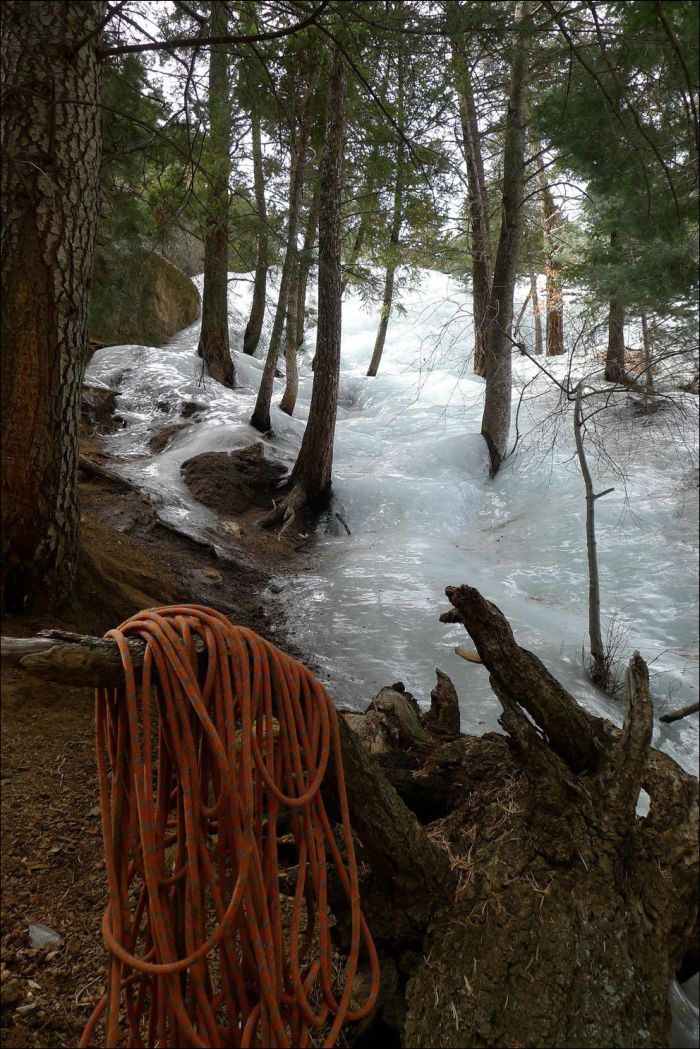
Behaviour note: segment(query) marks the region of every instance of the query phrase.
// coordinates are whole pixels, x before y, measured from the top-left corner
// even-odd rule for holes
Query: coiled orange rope
[[[104,1020],[104,1047],[309,1046],[314,1028],[325,1047],[335,1045],[342,1023],[367,1016],[378,997],[379,973],[376,951],[360,909],[358,874],[348,811],[335,710],[329,695],[308,670],[248,629],[232,626],[222,614],[195,604],[145,610],[110,632],[122,656],[125,685],[96,690],[97,757],[109,901],[102,928],[110,956],[107,991],[86,1025],[80,1045],[87,1048]],[[333,975],[327,879],[327,866],[332,863],[349,902],[351,933],[345,971]],[[285,907],[280,891],[279,837],[288,826],[296,848],[295,885]],[[330,761],[334,766],[340,810],[340,843],[336,838],[319,791]],[[365,1005],[350,1009],[362,943],[368,953],[372,976]],[[137,682],[127,639],[142,638],[147,644],[141,679]],[[198,674],[197,637],[206,648],[206,670]]]

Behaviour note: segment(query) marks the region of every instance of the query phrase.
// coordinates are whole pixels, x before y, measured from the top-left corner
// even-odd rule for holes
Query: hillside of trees
[[[690,0],[494,0],[5,0],[2,11],[2,405],[3,853],[2,1027],[8,1045],[120,1044],[440,1046],[678,1046],[694,1045],[698,1032],[698,601],[698,5]],[[214,969],[117,979],[99,928],[108,894],[101,849],[90,688],[116,685],[105,633],[144,608],[205,604],[307,663],[335,699],[366,921],[376,944],[381,984],[372,1008],[329,1035],[333,996],[311,1034],[275,1026]],[[354,932],[339,882],[329,881],[335,976],[340,982]],[[141,1019],[178,982],[195,1024]],[[307,893],[302,979],[313,983],[325,961]],[[298,854],[279,876],[281,896],[301,901]],[[354,1007],[370,992],[369,959],[360,953]],[[332,825],[340,826],[340,787],[323,787]],[[232,996],[241,1003],[237,1022],[220,1018]],[[257,971],[259,955],[241,940],[242,958]],[[208,994],[216,1004],[206,1023],[196,1011]],[[36,922],[55,934],[37,947]]]

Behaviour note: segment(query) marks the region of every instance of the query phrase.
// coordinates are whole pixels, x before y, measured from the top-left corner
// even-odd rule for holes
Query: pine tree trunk
[[[344,295],[348,285],[350,276],[360,256],[363,247],[366,234],[369,223],[370,212],[363,212],[361,216],[347,261],[344,266],[345,275],[342,280],[341,289],[342,294]]]
[[[648,393],[653,393],[654,389],[653,361],[653,357],[651,336],[648,323],[647,311],[642,308],[641,318],[643,349],[644,387]]]
[[[208,106],[210,123],[208,147],[206,151],[206,177],[207,181],[201,328],[198,349],[208,374],[217,381],[228,387],[235,385],[235,372],[230,350],[228,321],[229,180],[230,176],[231,112],[229,100],[228,57],[224,46],[213,45],[210,49]],[[221,0],[211,0],[211,30],[213,35],[225,35],[228,29],[228,17],[225,3]]]
[[[530,295],[532,304],[533,316],[534,338],[534,351],[537,356],[543,354],[543,335],[541,313],[537,284],[537,273],[532,273],[530,279]]]
[[[292,152],[286,248],[273,327],[260,385],[250,425],[264,433],[271,429],[270,415],[275,373],[280,352],[291,292],[291,284],[298,253],[297,238],[303,188],[304,169],[309,138],[309,117],[307,104],[315,84],[315,78],[308,85],[301,103],[300,122],[292,147]]]
[[[376,376],[381,361],[393,303],[396,271],[398,267],[401,225],[403,214],[404,168],[404,143],[402,135],[404,120],[404,74],[403,57],[399,53],[397,80],[398,110],[397,121],[400,134],[397,143],[395,166],[395,184],[389,242],[389,260],[386,267],[384,290],[379,324],[372,356],[367,373],[371,377]]]
[[[605,380],[612,382],[619,382],[625,377],[624,312],[624,308],[618,297],[611,297],[609,304],[608,343],[605,366]]]
[[[251,127],[255,204],[258,222],[256,261],[253,295],[249,320],[244,334],[243,349],[246,354],[253,354],[259,343],[265,312],[268,259],[268,241],[267,216],[262,155],[260,116],[258,106],[254,100],[251,115],[252,120]]]
[[[7,0],[2,16],[2,195],[4,211],[1,240],[3,300],[2,307],[2,586],[4,607],[15,609],[38,603],[55,607],[69,598],[78,559],[79,515],[77,496],[78,431],[81,386],[87,351],[87,312],[98,204],[98,180],[101,150],[101,68],[96,54],[101,35],[97,32],[76,51],[74,46],[95,31],[105,13],[103,2],[34,2]]]
[[[285,336],[285,347],[286,379],[284,392],[280,404],[280,409],[288,415],[293,415],[297,397],[299,384],[297,356],[298,348],[298,340],[297,333],[300,274],[301,265],[298,253],[292,269],[286,319]]]
[[[560,221],[559,212],[546,179],[544,169],[540,165],[540,178],[543,220],[543,229],[546,264],[546,351],[548,356],[562,355],[564,351],[563,306],[563,292],[560,267],[556,257],[557,244],[556,240],[557,228]]]
[[[516,3],[512,70],[505,133],[503,169],[502,218],[489,307],[487,369],[485,396],[481,431],[488,445],[493,475],[497,472],[506,454],[511,420],[512,372],[511,358],[512,352],[511,330],[513,315],[513,299],[523,226],[523,199],[525,164],[526,120],[526,98],[529,61],[529,43],[525,34],[530,16],[530,0]]]
[[[481,147],[481,139],[470,71],[466,54],[460,38],[455,34],[452,38],[452,54],[456,77],[463,146],[466,166],[472,243],[472,287],[474,326],[474,371],[483,377],[487,375],[487,337],[492,275],[492,256],[489,208]]]
[[[618,293],[611,295],[609,303],[608,334],[608,344],[605,365],[605,380],[612,382],[619,382],[625,378],[624,311],[624,307]],[[615,230],[610,234],[610,243],[611,253],[615,252],[619,237]]]
[[[320,506],[330,500],[334,440],[340,368],[341,318],[341,208],[342,170],[344,157],[347,74],[341,53],[336,48],[329,78],[324,150],[321,181],[322,189],[319,222],[318,320],[316,350],[316,365],[309,414],[299,454],[290,479],[290,492],[267,518],[268,524],[291,519],[296,511],[306,504]]]
[[[312,264],[318,229],[321,193],[320,174],[320,166],[314,183],[314,187],[309,209],[302,252],[299,261],[299,271],[296,301],[296,314],[295,323],[297,348],[302,345],[304,338],[306,307],[306,300],[309,274]],[[322,149],[319,160],[322,161]]]

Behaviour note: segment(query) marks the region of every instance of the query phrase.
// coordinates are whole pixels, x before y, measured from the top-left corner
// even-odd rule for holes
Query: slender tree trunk
[[[3,219],[1,236],[2,308],[2,599],[4,607],[15,610],[31,605],[58,606],[70,597],[78,558],[79,516],[77,493],[78,433],[81,387],[87,351],[87,312],[98,204],[98,180],[101,151],[101,70],[97,53],[105,5],[101,2],[34,2],[7,0],[2,16],[2,110],[1,114]]]
[[[527,307],[530,304],[532,296],[532,285],[527,295],[522,304],[515,322],[513,332],[513,336],[516,341],[519,337],[523,321]]]
[[[293,149],[290,177],[290,190],[286,249],[281,278],[277,306],[270,341],[251,423],[259,431],[266,432],[271,429],[270,413],[275,373],[280,352],[287,313],[293,273],[297,257],[297,235],[303,185],[303,171],[308,140],[308,124],[303,117],[297,141]]]
[[[228,59],[225,47],[213,45],[210,50],[208,107],[210,124],[208,148],[206,154],[207,174],[206,213],[204,239],[204,263],[201,328],[198,349],[209,376],[228,387],[235,385],[235,372],[230,350],[228,320],[229,180],[230,176],[231,114],[229,98]],[[225,35],[228,30],[228,14],[223,0],[211,0],[211,30],[214,35]]]
[[[557,231],[561,218],[545,175],[544,169],[540,163],[540,179],[543,221],[543,233],[545,252],[546,280],[546,351],[548,356],[562,355],[564,351],[563,306],[563,293],[561,271],[556,255],[557,247]]]
[[[380,319],[371,360],[367,372],[367,376],[376,376],[381,361],[393,303],[396,271],[398,267],[401,225],[403,212],[404,172],[404,139],[399,135],[396,152],[394,197],[389,242],[389,256],[385,276],[384,291]],[[404,121],[404,75],[403,56],[399,53],[398,62],[397,91],[398,97],[398,128],[402,133]]]
[[[605,380],[612,382],[619,382],[625,377],[624,312],[624,307],[616,296],[610,298],[609,307],[608,344],[605,366]]]
[[[618,293],[610,296],[609,306],[608,345],[605,366],[605,380],[612,382],[619,382],[624,378],[625,374],[624,313],[624,307]],[[611,252],[615,250],[618,240],[618,233],[614,230],[610,236],[610,242]]]
[[[360,221],[355,233],[353,244],[346,262],[344,265],[344,275],[341,286],[341,291],[344,296],[349,282],[350,276],[356,265],[362,251],[369,223],[370,215],[369,211],[363,211]]]
[[[299,261],[299,270],[296,301],[296,334],[297,348],[303,343],[304,337],[306,302],[309,275],[312,263],[318,228],[321,194],[320,172],[321,168],[320,163],[315,181],[307,219],[304,241]],[[322,149],[319,159],[322,164]]]
[[[598,497],[594,492],[592,479],[586,456],[584,443],[582,403],[583,388],[580,384],[576,392],[574,411],[574,430],[577,455],[585,487],[586,509],[586,539],[589,585],[588,597],[589,635],[592,661],[590,676],[594,682],[604,688],[608,685],[608,674],[601,626],[600,609],[600,590],[595,523],[595,502]]]
[[[251,116],[252,120],[251,129],[255,203],[258,221],[256,262],[253,295],[249,320],[244,334],[243,349],[246,354],[253,354],[259,343],[265,312],[268,260],[268,241],[267,216],[262,156],[260,114],[257,102],[253,100]]]
[[[452,37],[452,56],[455,72],[464,152],[467,174],[468,198],[472,240],[472,285],[474,328],[474,371],[483,377],[487,375],[487,349],[492,273],[492,252],[489,208],[481,147],[481,137],[469,64],[461,37],[455,33]],[[449,17],[458,6],[449,2],[447,13]]]
[[[540,356],[543,352],[543,334],[541,314],[537,284],[537,274],[533,272],[530,277],[530,296],[532,304],[533,316],[534,340],[534,353]]]
[[[487,371],[482,427],[482,433],[488,446],[493,474],[497,472],[506,454],[511,420],[512,368],[511,363],[512,351],[511,330],[513,314],[513,299],[523,226],[523,202],[526,130],[526,100],[529,59],[529,43],[526,32],[530,16],[530,0],[516,3],[512,70],[505,133],[501,227],[495,265],[489,309]]]
[[[280,404],[280,409],[288,415],[293,415],[298,393],[298,367],[297,360],[298,344],[297,337],[299,286],[301,277],[301,264],[298,251],[292,270],[286,319],[285,343],[286,378],[285,389]]]
[[[654,389],[653,362],[653,356],[651,342],[651,338],[648,324],[647,311],[643,309],[641,315],[641,319],[643,343],[643,354],[644,384],[647,392],[652,393]]]
[[[301,447],[290,481],[290,492],[267,519],[270,524],[283,519],[290,520],[296,511],[306,504],[321,505],[330,499],[335,424],[336,420],[340,366],[341,320],[341,194],[345,138],[345,117],[347,76],[344,60],[336,48],[329,78],[324,151],[321,180],[322,190],[319,223],[319,255],[318,318],[315,373],[308,419]]]

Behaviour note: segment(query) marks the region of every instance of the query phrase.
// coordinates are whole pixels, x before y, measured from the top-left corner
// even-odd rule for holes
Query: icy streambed
[[[495,602],[508,617],[521,643],[537,652],[553,673],[589,709],[620,723],[620,707],[594,691],[583,672],[581,656],[587,629],[583,486],[574,461],[570,416],[545,426],[558,399],[550,381],[525,357],[515,359],[516,386],[524,392],[517,423],[524,436],[516,454],[490,483],[485,445],[479,434],[484,383],[470,373],[471,329],[468,294],[443,274],[426,273],[419,289],[401,296],[402,313],[392,316],[379,376],[365,377],[378,319],[351,296],[344,302],[341,386],[334,461],[335,506],[319,529],[314,570],[274,586],[285,612],[288,630],[313,662],[340,704],[363,707],[382,685],[401,678],[421,702],[428,703],[436,665],[451,676],[460,695],[463,731],[482,732],[496,728],[499,708],[483,668],[465,663],[452,650],[467,639],[462,628],[439,623],[446,585],[469,582]],[[698,693],[697,446],[696,399],[687,398],[686,411],[647,419],[602,415],[606,450],[624,466],[625,482],[590,450],[597,491],[615,485],[615,491],[596,503],[602,603],[625,633],[622,655],[637,647],[651,664],[653,693],[658,714],[694,701]],[[130,459],[121,469],[158,497],[170,519],[217,542],[221,523],[190,496],[179,475],[180,463],[203,451],[233,449],[261,438],[248,424],[263,362],[236,353],[239,388],[230,392],[202,375],[196,352],[198,325],[192,325],[162,349],[129,346],[100,349],[89,363],[88,380],[119,389],[118,408],[129,424],[109,439],[112,452]],[[273,407],[271,450],[291,464],[299,447],[311,392],[313,332],[309,332],[308,349],[300,361],[300,395],[293,420]],[[698,716],[665,727],[656,722],[654,743],[697,774]],[[169,423],[182,401],[196,401],[208,410],[159,455],[141,458],[155,426]],[[697,1044],[697,982],[689,998],[674,984],[675,1046]],[[240,345],[252,287],[250,274],[229,283],[232,345]],[[566,362],[546,362],[555,377],[562,377]],[[350,537],[332,515],[337,510],[348,524]],[[277,380],[273,404],[278,403],[283,383]],[[258,355],[265,351],[271,316]]]

